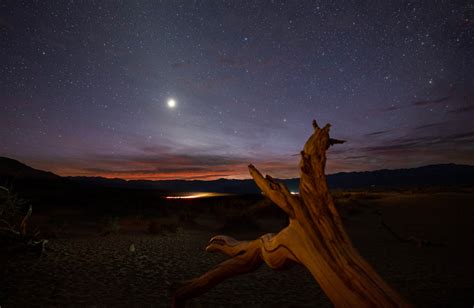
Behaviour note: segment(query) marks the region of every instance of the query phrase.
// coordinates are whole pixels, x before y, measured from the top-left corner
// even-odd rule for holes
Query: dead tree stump
[[[276,181],[269,176],[264,177],[253,165],[249,166],[250,174],[264,194],[289,215],[289,225],[277,234],[266,234],[253,241],[239,241],[227,236],[217,236],[212,238],[206,248],[207,252],[221,252],[231,257],[201,276],[186,282],[174,292],[173,307],[184,306],[186,300],[200,295],[227,278],[256,270],[264,262],[273,269],[284,269],[292,264],[299,263],[308,269],[331,301],[337,307],[388,307],[411,306],[402,297],[383,280],[353,246],[345,230],[328,189],[325,176],[326,150],[332,145],[344,142],[329,137],[329,123],[322,129],[313,121],[314,132],[307,141],[301,154],[300,169],[301,176],[299,189],[300,195],[292,195],[285,185]]]

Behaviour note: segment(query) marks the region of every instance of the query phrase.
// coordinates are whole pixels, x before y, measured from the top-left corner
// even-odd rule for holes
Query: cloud
[[[392,131],[393,130],[385,130],[381,131],[377,131],[370,133],[369,133],[364,136],[374,136],[383,135],[388,133]]]
[[[348,156],[344,158],[349,159],[356,159],[354,160],[361,159],[365,159],[369,157],[366,155],[355,155],[353,156]]]
[[[422,129],[438,127],[443,126],[447,124],[447,122],[436,122],[438,123],[423,124],[425,125],[416,126],[415,129],[418,130]]]
[[[402,109],[402,107],[398,106],[389,106],[391,107],[382,108],[377,111],[382,112],[389,112],[396,111]]]
[[[89,176],[89,175],[100,176],[110,178],[121,178],[130,180],[139,179],[156,180],[179,179],[208,179],[208,180],[233,176],[231,170],[221,169],[213,169],[202,167],[193,167],[189,168],[167,168],[145,169],[116,170],[104,168],[85,168],[77,171],[77,174]]]
[[[453,96],[450,95],[448,96],[433,100],[426,100],[416,101],[411,104],[415,106],[420,106],[433,105],[438,104],[444,102],[448,100]]]
[[[470,131],[466,132],[439,136],[407,137],[398,138],[388,142],[384,145],[368,146],[360,149],[366,153],[379,154],[412,150],[423,150],[428,151],[440,146],[444,146],[447,154],[450,150],[457,145],[463,145],[474,146],[474,131]]]
[[[53,171],[61,175],[101,176],[109,178],[161,180],[170,179],[193,179],[212,180],[220,178],[230,178],[241,179],[250,177],[247,168],[248,164],[252,163],[264,173],[268,173],[277,178],[293,178],[298,176],[298,167],[299,155],[294,156],[290,155],[271,156],[267,154],[261,157],[256,156],[232,155],[225,154],[217,155],[206,153],[174,153],[172,148],[158,146],[140,148],[131,154],[114,155],[110,154],[89,154],[84,157],[74,159],[68,158],[55,161],[50,161],[34,165],[41,169]],[[361,140],[359,144],[353,142],[350,146],[344,145],[333,147],[328,151],[327,174],[344,171],[359,171],[391,168],[412,167],[436,163],[451,162],[472,164],[474,149],[474,131],[465,131],[457,133],[429,136],[414,136],[408,135],[387,140],[379,139],[376,142],[372,139]]]
[[[419,126],[414,128],[405,135],[395,138],[386,138],[384,133],[379,134],[380,138],[375,139],[365,138],[352,142],[351,147],[343,146],[335,149],[331,148],[328,153],[328,173],[332,173],[342,171],[359,171],[374,170],[388,168],[408,168],[431,164],[450,162],[464,164],[474,164],[474,131],[470,130],[453,133],[447,133],[449,126],[439,134],[434,134],[429,130],[423,130],[423,128],[442,126],[447,122],[438,122]],[[431,135],[420,135],[421,132]]]
[[[201,153],[191,154],[182,154],[172,153],[169,148],[153,147],[141,148],[145,151],[131,155],[89,155],[80,161],[72,162],[62,162],[68,169],[59,168],[54,171],[64,175],[101,176],[111,178],[138,179],[148,179],[152,180],[169,179],[205,179],[210,180],[220,178],[249,178],[247,167],[251,162],[259,166],[262,170],[266,170],[277,177],[294,177],[298,171],[296,159],[292,158],[288,159],[271,157],[266,157],[264,161],[244,156],[217,155]]]
[[[474,103],[473,105],[463,106],[453,110],[451,110],[447,113],[454,114],[460,114],[473,111],[474,109]]]
[[[452,105],[457,105],[462,104],[463,101],[468,103],[472,102],[472,92],[468,90],[453,87],[449,89],[449,90],[447,95],[437,99],[428,100],[421,100],[410,102],[400,105],[395,106],[395,105],[378,109],[375,111],[382,112],[390,112],[412,107],[435,106],[444,103],[448,102]],[[459,109],[460,114],[465,109],[459,108],[452,111],[454,113]],[[473,104],[471,104],[466,107],[469,112],[472,107],[468,108]]]

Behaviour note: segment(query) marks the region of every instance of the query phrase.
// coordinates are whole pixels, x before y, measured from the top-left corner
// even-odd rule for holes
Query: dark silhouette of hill
[[[0,178],[8,179],[13,180],[58,180],[62,178],[54,173],[35,169],[24,164],[16,160],[5,157],[0,157]]]
[[[447,164],[440,164],[408,169],[387,169],[374,171],[358,172],[347,172],[332,174],[327,176],[329,187],[333,189],[349,189],[406,187],[445,186],[474,185],[474,166],[467,165]],[[232,180],[222,179],[211,181],[202,181],[198,180],[192,181],[177,180],[155,181],[127,181],[120,179],[116,179],[77,177],[70,178],[75,181],[87,183],[93,182],[102,185],[110,187],[153,189],[159,189],[165,191],[189,192],[190,191],[205,191],[235,193],[258,193],[259,191],[252,180]],[[291,191],[298,191],[299,179],[285,179],[283,180]]]
[[[328,176],[328,183],[330,187],[344,189],[372,187],[379,188],[402,187],[450,186],[462,186],[474,184],[474,166],[469,165],[447,164],[439,164],[407,169],[386,169],[373,171],[359,172],[345,172],[334,174]]]
[[[223,193],[248,194],[259,193],[259,191],[253,180],[235,180],[221,179],[209,181],[197,180],[159,180],[155,181],[143,180],[135,180],[111,179],[100,177],[68,177],[72,181],[84,184],[92,184],[107,187],[130,189],[157,189],[166,192],[214,192]],[[298,183],[298,179],[294,179],[293,182]]]
[[[0,184],[9,183],[22,186],[40,183],[42,188],[49,183],[54,186],[59,184],[63,187],[99,187],[119,189],[148,190],[152,189],[163,192],[219,192],[224,193],[247,194],[260,193],[253,180],[243,180],[221,179],[211,181],[195,180],[161,180],[157,181],[112,179],[100,177],[61,177],[52,173],[35,169],[10,158],[0,157]],[[474,166],[451,164],[439,164],[409,169],[386,169],[374,171],[358,172],[345,172],[328,175],[327,178],[330,188],[351,189],[405,187],[446,186],[457,186],[474,185]],[[298,191],[299,179],[287,179],[283,180],[292,191]]]

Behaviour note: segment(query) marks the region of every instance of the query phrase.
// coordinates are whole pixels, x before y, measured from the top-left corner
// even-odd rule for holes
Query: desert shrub
[[[7,187],[0,186],[0,219],[10,224],[18,215],[26,202],[15,194],[10,191],[12,190],[5,188]]]
[[[46,225],[41,226],[41,235],[47,238],[58,238],[60,233],[63,233],[66,228],[68,227],[68,223],[65,219],[55,216],[49,216],[46,222]]]
[[[374,200],[380,199],[383,197],[379,194],[371,192],[367,192],[363,191],[364,192],[359,192],[355,195],[357,199]]]
[[[223,225],[220,229],[220,231],[226,231],[224,232],[233,231],[253,231],[261,229],[258,223],[255,218],[247,213],[242,213],[232,216],[228,216],[224,221]]]
[[[190,211],[181,211],[179,214],[178,219],[180,223],[190,224],[194,224],[195,223],[196,215]]]
[[[119,218],[117,217],[111,217],[106,220],[104,225],[103,227],[102,234],[106,235],[109,234],[115,234],[119,232],[120,230]]]
[[[0,237],[0,251],[3,257],[11,257],[16,258],[20,255],[23,256],[30,255],[31,252],[36,256],[40,255],[45,251],[45,246],[48,241],[43,239],[38,238],[39,230],[36,230],[32,233],[27,233],[29,219],[32,213],[32,209],[31,204],[25,216],[24,214],[21,218],[23,207],[26,203],[24,200],[19,198],[16,194],[12,194],[10,190],[0,185],[0,230],[2,234]]]
[[[346,207],[353,204],[356,200],[356,197],[353,195],[348,195],[350,196],[335,198],[333,196],[333,200],[336,206],[336,208]]]
[[[176,233],[178,228],[178,224],[175,222],[171,221],[167,221],[151,220],[148,225],[148,233],[155,235],[160,234],[162,234],[166,232],[171,233]]]
[[[334,200],[345,199],[351,198],[352,196],[351,192],[347,191],[344,191],[340,189],[336,189],[331,191],[331,195]]]
[[[270,200],[266,198],[258,201],[249,208],[248,210],[244,211],[245,215],[253,217],[257,219],[266,218],[284,218],[288,216],[275,204]]]
[[[244,197],[238,196],[234,196],[236,197],[232,197],[221,199],[219,203],[215,205],[212,209],[212,214],[216,216],[216,218],[220,220],[224,220],[230,217],[235,217],[240,215],[247,210],[252,207],[255,201]]]

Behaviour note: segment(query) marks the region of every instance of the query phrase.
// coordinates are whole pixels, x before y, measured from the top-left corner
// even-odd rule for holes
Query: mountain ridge
[[[178,192],[203,191],[234,193],[258,193],[259,191],[252,179],[220,179],[208,181],[204,180],[128,180],[117,178],[108,178],[97,176],[88,177],[84,176],[72,176],[62,177],[51,172],[35,169],[14,159],[4,157],[0,157],[0,181],[47,181],[67,183],[71,185],[77,184],[119,188],[142,189],[151,189]],[[369,171],[341,172],[327,175],[328,186],[333,189],[349,189],[375,187],[441,186],[466,185],[474,185],[474,166],[449,163],[444,164],[435,164],[412,168],[390,169],[384,169]],[[281,179],[291,191],[298,191],[299,178]]]

